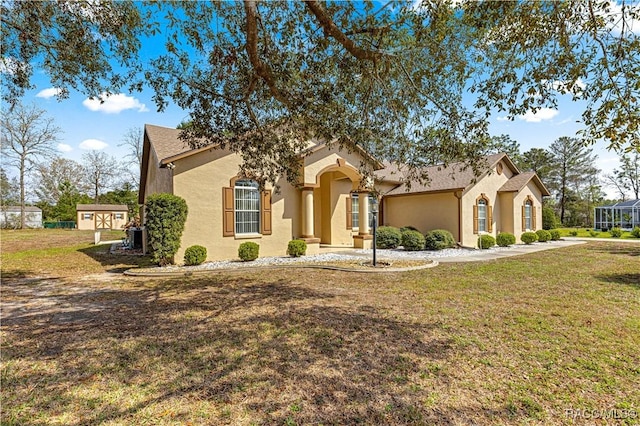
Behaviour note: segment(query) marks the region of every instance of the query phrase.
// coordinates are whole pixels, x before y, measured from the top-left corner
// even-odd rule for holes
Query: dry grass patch
[[[354,424],[574,424],[566,409],[640,410],[640,245],[592,243],[484,263],[446,264],[433,269],[396,274],[370,275],[332,271],[279,269],[174,279],[119,279],[105,283],[68,279],[31,281],[10,279],[3,283],[2,424]]]

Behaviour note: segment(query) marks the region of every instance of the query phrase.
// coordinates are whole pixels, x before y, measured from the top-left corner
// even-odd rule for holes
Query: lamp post
[[[378,205],[378,201],[376,196],[371,199],[371,212],[373,216],[373,264],[374,268],[377,264],[376,257],[376,250],[377,240],[376,236],[377,232],[377,223]]]

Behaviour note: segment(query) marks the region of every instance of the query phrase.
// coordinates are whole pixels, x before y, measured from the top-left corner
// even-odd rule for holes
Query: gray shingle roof
[[[172,157],[193,150],[185,142],[179,139],[179,137],[181,130],[177,129],[146,124],[145,129],[152,147],[160,160]]]
[[[487,167],[485,172],[479,176],[475,175],[473,169],[462,162],[454,163],[445,167],[441,165],[428,167],[424,169],[430,181],[426,184],[421,184],[416,182],[412,183],[409,189],[404,185],[399,186],[385,195],[397,195],[411,193],[431,192],[455,190],[464,189],[473,184],[482,176],[488,172],[499,161],[507,155],[503,153],[499,154],[493,154],[485,157]],[[376,172],[376,176],[384,177],[387,169]],[[396,170],[401,174],[401,170],[396,166]]]

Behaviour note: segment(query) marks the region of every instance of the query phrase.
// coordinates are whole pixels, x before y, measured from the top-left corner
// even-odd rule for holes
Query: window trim
[[[260,235],[261,225],[261,199],[258,181],[250,179],[236,179],[233,186],[234,192],[234,235],[239,237],[249,235]],[[238,217],[247,212],[251,218],[255,215],[257,220],[240,221]],[[257,201],[257,208],[239,208],[238,203],[244,204],[245,206],[250,205]],[[251,229],[249,232],[239,232],[239,225],[243,225]],[[255,193],[256,201],[250,194]],[[246,182],[248,185],[238,185]]]
[[[531,196],[532,195],[528,195],[523,202],[521,209],[522,213],[522,224],[521,222],[523,232],[528,231],[535,231],[537,222],[536,211],[536,206],[534,200]],[[529,217],[531,227],[530,228],[526,226],[527,224],[526,209],[527,205],[530,205],[530,219]]]
[[[240,180],[250,180],[255,182],[255,179],[239,176],[235,176],[229,180],[230,186],[222,188],[222,216],[223,214],[222,229],[223,237],[233,237],[240,239],[260,238],[263,236],[272,234],[272,190],[261,190],[258,186],[259,202],[259,225],[257,233],[236,233],[235,189],[236,182]]]
[[[473,206],[473,234],[479,234],[480,232],[487,233],[493,233],[493,213],[489,198],[488,198],[484,192],[478,197],[477,197],[474,205]],[[480,202],[484,202],[486,207],[485,222],[485,230],[479,232],[479,210]]]

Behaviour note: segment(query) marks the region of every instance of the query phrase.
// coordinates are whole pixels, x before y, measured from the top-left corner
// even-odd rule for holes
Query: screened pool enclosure
[[[620,202],[613,205],[597,207],[594,210],[594,228],[605,231],[615,227],[630,230],[637,226],[640,226],[640,200],[631,200]]]

